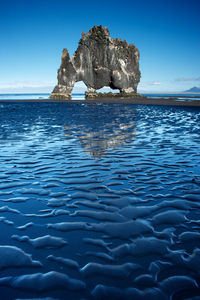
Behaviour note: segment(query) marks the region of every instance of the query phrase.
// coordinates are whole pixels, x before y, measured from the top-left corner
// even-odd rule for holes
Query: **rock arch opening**
[[[98,93],[114,93],[112,94],[120,93],[120,90],[118,89],[112,89],[112,88],[108,86],[104,86],[104,87],[95,91]]]
[[[82,100],[85,99],[85,92],[87,91],[87,87],[83,81],[79,81],[75,82],[75,83],[72,90],[72,100],[76,100],[74,99],[80,100],[78,99]]]

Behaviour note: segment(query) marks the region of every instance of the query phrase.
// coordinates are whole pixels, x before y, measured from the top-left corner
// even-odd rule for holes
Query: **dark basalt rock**
[[[136,93],[129,93],[123,92],[117,93],[107,92],[109,93],[94,92],[90,92],[86,91],[85,94],[85,98],[89,100],[103,98],[103,99],[112,98],[139,98],[146,99],[146,97],[140,94]]]
[[[118,38],[111,38],[107,27],[103,28],[102,26],[94,26],[87,34],[82,33],[82,38],[80,39],[78,48],[71,59],[70,58],[67,49],[63,49],[61,65],[58,71],[58,83],[51,94],[51,98],[56,99],[71,99],[71,95],[75,82],[83,81],[89,90],[86,93],[86,99],[92,99],[97,98],[99,94],[95,91],[105,86],[108,86],[113,89],[120,89],[120,97],[130,97],[137,96],[137,86],[140,80],[141,75],[139,69],[139,50],[132,44],[128,44],[125,40],[123,41]],[[113,96],[116,97],[114,93],[109,96]]]

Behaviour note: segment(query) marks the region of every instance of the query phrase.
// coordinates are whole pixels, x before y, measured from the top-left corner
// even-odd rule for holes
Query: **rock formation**
[[[86,98],[96,98],[99,94],[95,91],[101,88],[107,86],[113,89],[119,89],[121,94],[114,94],[112,95],[127,97],[139,95],[137,94],[137,86],[140,80],[139,61],[139,50],[132,44],[128,44],[125,40],[123,41],[118,38],[111,38],[107,27],[103,28],[102,26],[94,26],[87,34],[82,33],[82,37],[79,42],[78,48],[71,59],[67,49],[64,49],[62,53],[62,58],[61,65],[58,71],[58,83],[55,87],[51,95],[51,98],[56,99],[71,99],[71,95],[75,82],[83,81],[89,90],[86,93]]]

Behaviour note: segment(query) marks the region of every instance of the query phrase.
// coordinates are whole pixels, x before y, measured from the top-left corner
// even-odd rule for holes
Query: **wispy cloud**
[[[198,77],[182,77],[174,79],[174,82],[189,82],[196,81],[200,81],[200,76]]]
[[[28,80],[26,81],[20,81],[4,82],[0,82],[0,89],[6,89],[23,88],[29,88],[27,87],[33,88],[37,88],[50,86],[54,86],[55,84],[55,82],[51,81],[36,81]]]
[[[152,85],[161,85],[161,82],[157,81],[155,81],[150,84]]]
[[[142,89],[147,89],[152,88],[158,86],[162,85],[161,84],[161,82],[157,80],[153,80],[155,81],[141,81],[139,84],[139,88]]]

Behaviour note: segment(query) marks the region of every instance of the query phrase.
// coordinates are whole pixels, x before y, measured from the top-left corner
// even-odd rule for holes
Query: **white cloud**
[[[152,85],[160,85],[162,84],[158,81],[154,81],[153,83],[152,81]]]
[[[0,82],[0,89],[5,89],[26,88],[28,87],[33,88],[37,88],[51,86],[53,87],[55,84],[55,82],[51,81],[34,81],[29,80],[25,81],[20,81],[4,82]]]
[[[200,77],[182,77],[174,79],[174,82],[181,82],[196,81],[200,81]]]
[[[142,81],[139,83],[138,90],[141,91],[147,92],[150,91],[156,91],[154,92],[158,91],[157,87],[158,89],[158,85],[159,87],[162,86],[161,82],[157,80],[152,80],[154,81]]]
[[[0,93],[50,93],[53,89],[56,83],[52,81],[34,81],[30,80],[24,81],[20,80],[22,81],[18,81],[4,82],[0,81]]]
[[[157,80],[153,80],[155,81],[141,81],[140,83],[140,87],[149,87],[154,86],[161,85],[161,82]]]

